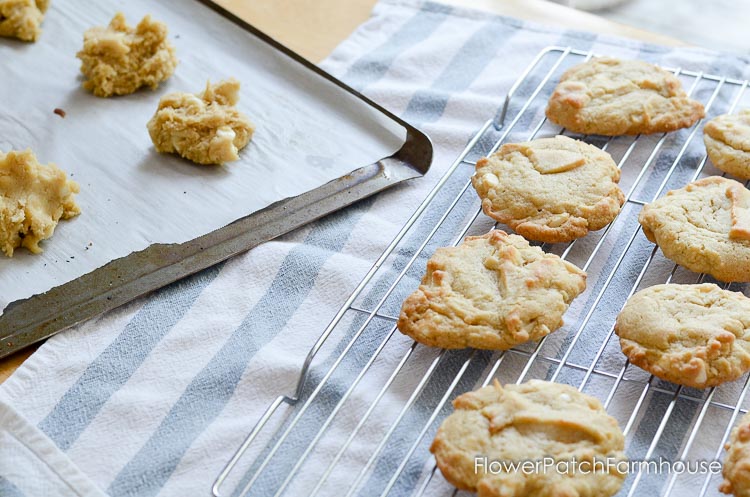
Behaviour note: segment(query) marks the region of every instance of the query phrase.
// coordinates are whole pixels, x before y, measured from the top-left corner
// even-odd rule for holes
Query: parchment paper
[[[296,196],[397,151],[405,140],[405,130],[344,91],[301,66],[195,0],[148,1],[144,0],[60,0],[53,2],[44,22],[42,38],[34,45],[0,38],[0,151],[32,149],[42,163],[54,162],[82,185],[77,199],[83,214],[69,221],[61,221],[53,237],[41,244],[44,254],[35,256],[20,248],[11,259],[0,254],[0,313],[11,302],[38,294],[77,278],[113,260],[156,243],[180,243],[201,236],[282,199]],[[258,129],[239,161],[219,167],[195,165],[177,157],[155,153],[146,128],[161,96],[174,91],[200,92],[208,79],[215,81],[233,76],[242,82],[240,109],[248,115]],[[156,91],[142,90],[129,96],[101,99],[82,89],[77,52],[81,47],[83,33],[88,27],[107,24],[117,11],[123,11],[133,26],[147,13],[167,24],[180,61],[174,75]],[[68,113],[64,119],[52,113],[58,107]]]

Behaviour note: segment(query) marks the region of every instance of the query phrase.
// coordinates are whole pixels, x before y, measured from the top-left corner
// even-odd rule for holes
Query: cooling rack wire
[[[621,425],[626,437],[626,451],[630,459],[718,460],[732,428],[744,412],[750,377],[702,391],[664,382],[629,364],[614,337],[614,319],[628,298],[638,290],[658,283],[693,283],[714,281],[710,276],[693,274],[665,259],[657,248],[646,240],[636,220],[641,207],[667,192],[707,175],[722,175],[706,160],[701,131],[703,120],[686,130],[668,134],[611,138],[575,135],[548,123],[543,114],[547,99],[564,69],[596,55],[569,47],[549,47],[538,54],[511,89],[497,117],[485,123],[388,246],[316,342],[306,358],[294,394],[279,396],[267,409],[213,484],[214,496],[225,495],[221,487],[234,488],[227,495],[382,495],[455,495],[459,493],[441,477],[427,448],[441,420],[452,411],[450,401],[460,394],[488,384],[496,378],[502,383],[518,383],[534,378],[570,384],[598,398]],[[621,171],[626,201],[617,219],[606,228],[566,244],[540,245],[544,249],[574,263],[588,273],[588,289],[571,304],[564,327],[539,341],[498,352],[473,350],[453,351],[432,349],[407,340],[395,327],[401,302],[419,283],[427,259],[438,246],[456,245],[467,235],[483,234],[495,226],[483,214],[469,180],[477,159],[493,153],[502,143],[566,134],[601,147],[612,155]],[[680,79],[690,95],[705,104],[707,118],[746,106],[748,81],[668,67]],[[720,475],[679,473],[659,474],[636,472],[629,475],[618,496],[651,495],[717,495]],[[720,286],[749,294],[746,285],[733,283]]]

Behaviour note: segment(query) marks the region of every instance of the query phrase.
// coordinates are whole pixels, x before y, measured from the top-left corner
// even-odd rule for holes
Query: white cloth
[[[2,400],[0,401],[0,496],[7,497],[40,496],[51,497],[105,497],[104,493],[91,482],[50,439]]]
[[[567,45],[604,54],[649,60],[671,66],[742,76],[748,61],[697,49],[672,49],[555,28],[420,1],[382,0],[367,20],[323,63],[323,67],[428,133],[435,144],[435,161],[426,177],[392,189],[82,325],[49,339],[0,389],[3,398],[65,452],[72,464],[98,487],[114,497],[208,495],[213,480],[244,437],[276,396],[294,392],[300,367],[313,343],[367,271],[477,129],[497,113],[512,83],[540,50],[549,45]],[[325,442],[316,449],[314,460],[328,462],[411,342],[396,332],[361,389],[356,390]],[[341,463],[359,468],[388,428],[390,419],[376,415]],[[323,419],[370,355],[345,360],[332,379],[344,385],[330,395],[328,411],[311,409],[306,418]],[[316,360],[307,393],[315,386],[345,344],[346,328],[335,332]],[[413,389],[413,383],[397,381],[381,402],[384,409],[399,409]],[[254,490],[262,496],[286,477],[288,465],[270,469]],[[434,351],[419,347],[406,367],[405,374],[434,357]],[[370,351],[390,329],[391,323],[377,320],[373,336],[364,340]],[[386,461],[377,460],[371,485],[383,485],[389,478]],[[414,456],[414,474],[420,475],[429,455],[423,443]],[[39,478],[35,463],[23,459],[14,469]],[[5,446],[0,446],[0,476],[11,456]],[[270,435],[283,418],[278,412],[264,432]],[[345,486],[346,472],[330,479]],[[419,275],[413,274],[405,282],[413,287]]]

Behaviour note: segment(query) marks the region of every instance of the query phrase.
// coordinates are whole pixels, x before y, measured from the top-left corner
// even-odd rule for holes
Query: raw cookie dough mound
[[[157,151],[164,153],[176,153],[185,158],[200,164],[221,164],[239,159],[238,152],[248,144],[254,131],[254,127],[247,117],[238,111],[235,106],[239,100],[240,83],[232,78],[213,85],[208,83],[205,91],[198,95],[178,92],[167,95],[161,99],[156,113],[147,125],[152,140]]]
[[[666,257],[694,272],[706,273],[721,281],[750,281],[750,192],[739,182],[719,177],[708,177],[692,183],[681,189],[670,191],[663,197],[644,207],[639,216],[639,221],[647,238],[658,245]]]
[[[708,155],[715,166],[720,170],[744,179],[750,179],[750,109],[745,109],[736,114],[721,115],[708,122],[704,128],[704,141]]]
[[[624,437],[615,419],[608,415],[598,400],[580,392],[571,386],[532,379],[524,384],[501,386],[497,383],[460,396],[453,401],[455,411],[443,421],[430,448],[444,477],[458,489],[478,492],[479,497],[608,497],[614,495],[621,487],[625,474],[618,471],[618,463],[625,462]],[[514,463],[543,461],[552,457],[554,466],[531,471],[510,467]],[[570,464],[575,459],[577,466]]]
[[[144,86],[155,89],[172,75],[178,62],[174,47],[167,41],[167,26],[163,23],[152,20],[150,16],[145,16],[135,29],[128,26],[123,13],[117,13],[110,23],[108,27],[95,27],[85,31],[83,48],[76,56],[82,60],[81,71],[87,79],[83,84],[84,88],[93,92],[96,96],[105,97],[130,94]]]
[[[8,257],[12,257],[16,247],[25,247],[33,253],[41,253],[42,249],[37,245],[40,241],[51,237],[59,220],[72,218],[81,212],[72,195],[80,191],[77,183],[67,178],[65,173],[53,164],[44,165],[39,164],[34,154],[29,150],[24,152],[11,151],[6,154],[0,151],[0,248]]]
[[[573,67],[564,73],[549,101],[546,114],[551,121],[572,131],[585,134],[597,134],[611,136],[667,132],[688,127],[704,116],[704,109],[702,104],[689,98],[674,75],[652,64],[635,60],[628,61],[602,57]]]
[[[439,248],[428,261],[426,273],[418,289],[404,301],[398,323],[401,332],[426,345],[452,349],[470,347],[482,349],[504,350],[531,340],[538,340],[563,325],[562,317],[572,300],[585,289],[586,275],[580,269],[552,254],[546,254],[540,248],[531,246],[524,238],[494,229],[486,235],[469,237],[458,247]]]
[[[618,316],[615,328],[623,352],[633,364],[667,381],[695,388],[706,388],[737,379],[750,369],[750,300],[741,293],[723,290],[714,284],[684,285],[674,284],[663,284],[646,288],[631,297]]]
[[[720,491],[727,494],[732,494],[736,497],[750,497],[750,414],[745,414],[738,426],[733,429],[728,442],[725,446],[727,453],[724,459],[722,473],[724,479],[719,488]]]
[[[472,183],[482,201],[483,212],[494,219],[509,226],[524,238],[551,243],[566,242],[586,235],[589,231],[601,229],[616,217],[625,198],[618,185],[620,172],[609,154],[592,145],[563,136],[520,143],[505,144],[493,156],[478,160]]]
[[[5,37],[11,37],[26,41],[32,42],[37,40],[42,32],[40,27],[49,4],[49,0],[0,0],[0,36]]]

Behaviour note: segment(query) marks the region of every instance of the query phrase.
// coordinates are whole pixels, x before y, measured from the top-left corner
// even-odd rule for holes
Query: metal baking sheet
[[[19,249],[13,258],[0,257],[0,357],[143,294],[213,264],[403,180],[424,175],[431,163],[432,149],[428,137],[220,7],[208,1],[174,0],[161,2],[109,0],[94,2],[70,0],[53,2],[44,20],[42,37],[35,45],[0,38],[0,150],[32,148],[42,163],[55,162],[82,185],[77,199],[83,214],[59,224],[54,236],[41,244],[45,252],[38,256]],[[235,76],[242,84],[240,107],[257,126],[256,133],[239,161],[219,167],[196,166],[175,156],[156,154],[145,127],[161,96],[173,91],[200,92],[207,82]],[[83,32],[89,27],[106,24],[120,10],[133,26],[147,13],[168,25],[180,62],[174,75],[156,91],[143,90],[128,96],[100,100],[82,89],[76,52],[81,48]],[[64,120],[52,112],[56,107],[66,111]]]

